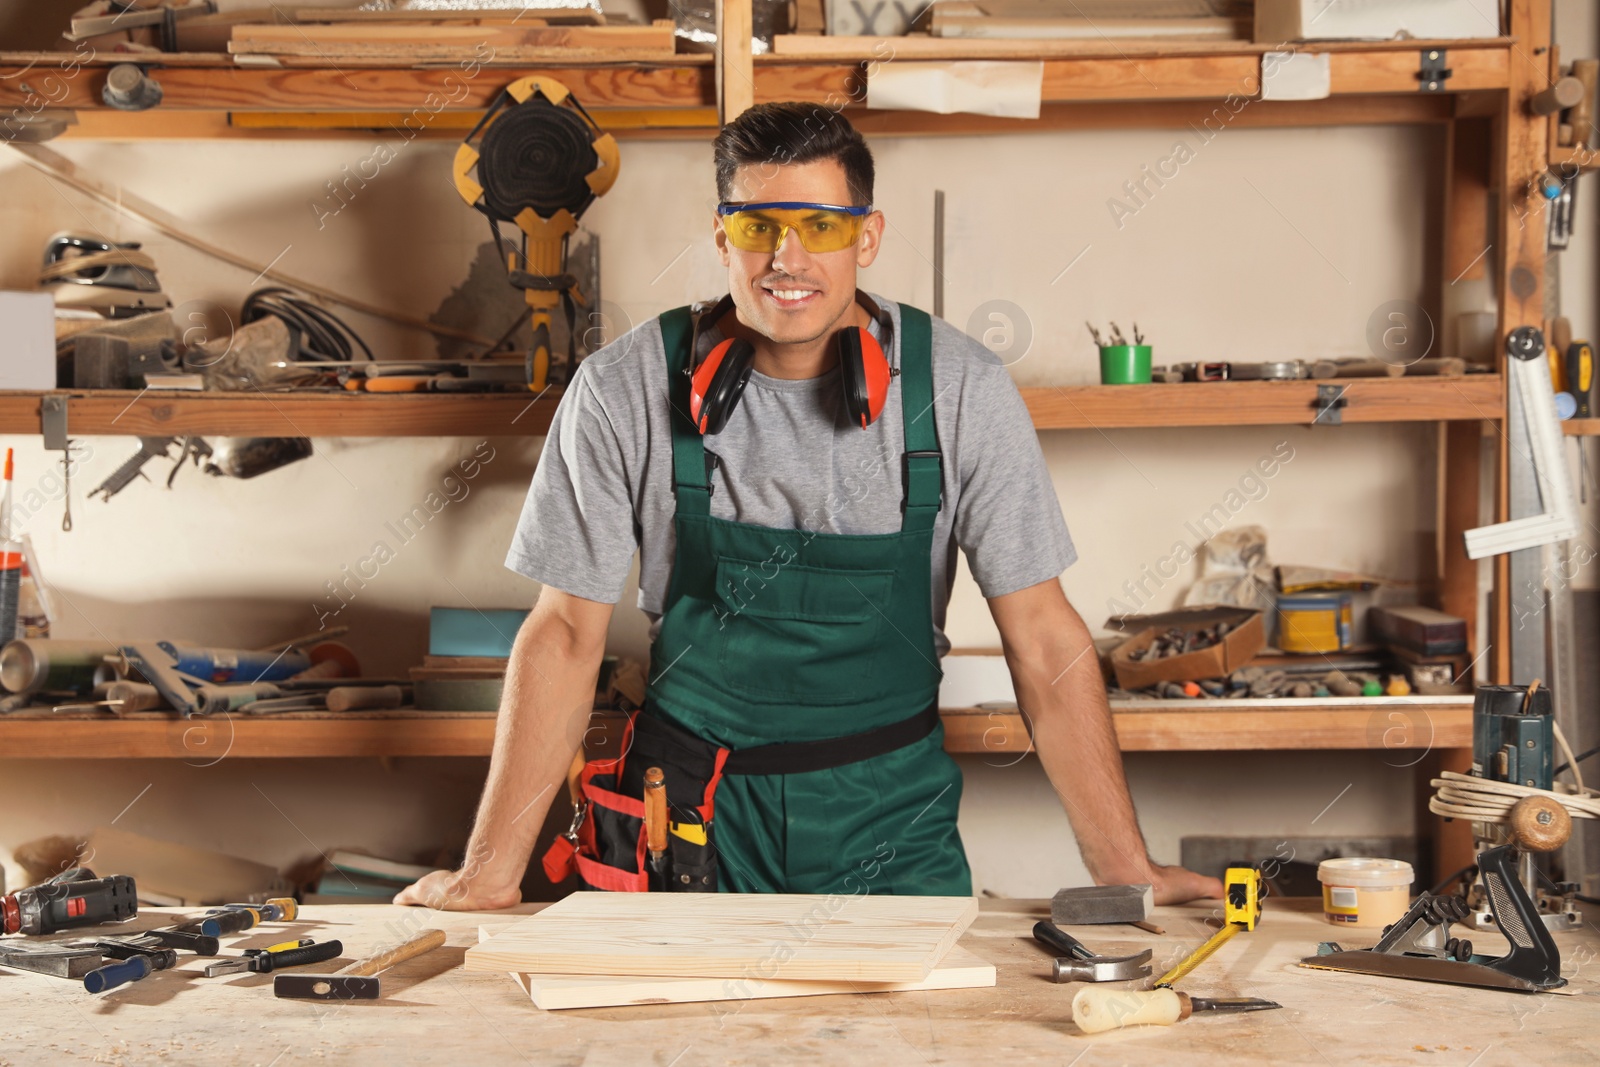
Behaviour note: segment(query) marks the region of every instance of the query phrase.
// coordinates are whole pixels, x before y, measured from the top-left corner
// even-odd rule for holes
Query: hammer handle
[[[1088,960],[1093,958],[1094,954],[1080,942],[1048,920],[1040,920],[1033,929],[1033,936],[1038,942],[1051,949],[1076,959]]]
[[[347,976],[371,976],[394,965],[416,957],[443,946],[447,940],[443,930],[429,929],[399,946],[356,963],[341,973]]]

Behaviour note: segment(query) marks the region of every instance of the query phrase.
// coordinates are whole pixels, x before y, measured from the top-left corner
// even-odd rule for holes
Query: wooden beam
[[[188,721],[150,712],[118,718],[51,716],[26,712],[0,718],[0,747],[9,759],[173,758],[206,765],[223,759],[398,756],[487,756],[491,750],[497,715],[491,712],[396,712],[298,713],[256,718],[232,714]],[[1471,698],[1372,699],[1359,701],[1287,700],[1260,702],[1268,706],[1237,709],[1238,701],[1113,701],[1116,728],[1123,751],[1187,751],[1355,749],[1422,750],[1470,745]],[[970,754],[1029,752],[1029,734],[1015,710],[943,709],[947,752]],[[616,753],[623,717],[598,710],[585,741],[590,757]]]
[[[1496,260],[1500,270],[1496,283],[1500,309],[1500,340],[1522,325],[1545,329],[1544,312],[1547,202],[1534,191],[1534,182],[1549,160],[1547,118],[1531,113],[1528,101],[1551,84],[1547,54],[1551,41],[1551,4],[1546,0],[1509,0],[1508,29],[1516,41],[1510,52],[1509,85],[1497,123],[1496,182],[1500,195]],[[1509,557],[1503,554],[1494,558],[1495,595],[1491,681],[1510,682],[1510,635]],[[1503,432],[1499,438],[1495,521],[1509,519],[1508,458]],[[1496,355],[1503,365],[1503,350]]]
[[[1143,58],[1230,55],[1259,56],[1267,52],[1282,51],[1285,46],[1238,40],[1179,40],[1155,37],[1085,40],[1034,38],[958,38],[915,35],[888,37],[802,35],[776,35],[772,53],[757,60],[762,63],[824,60],[857,63],[921,60],[1084,58],[1089,57]],[[1447,47],[1453,53],[1479,50],[1504,51],[1513,43],[1508,38],[1489,38],[1466,41],[1435,40],[1333,41],[1303,43],[1290,46],[1305,54],[1388,51],[1414,54],[1429,46]]]
[[[435,115],[446,111],[485,110],[504,86],[524,75],[543,74],[564,83],[586,107],[685,108],[711,106],[715,101],[709,56],[679,56],[646,65],[590,66],[563,63],[559,66],[481,67],[471,76],[453,64],[443,67],[364,66],[272,68],[169,65],[154,73],[163,90],[162,110],[246,111],[316,110],[321,109],[371,111],[375,106],[406,112],[405,129],[424,129]],[[51,107],[88,111],[106,108],[100,96],[105,77],[104,68],[84,65],[74,78],[56,76]],[[49,75],[0,55],[0,113],[37,108],[41,98],[29,86]]]
[[[1142,426],[1309,425],[1318,422],[1314,401],[1320,386],[1333,386],[1344,389],[1343,423],[1493,419],[1502,405],[1503,388],[1497,375],[1474,375],[1456,379],[1428,378],[1224,382],[1210,383],[1162,383],[1133,386],[1028,387],[1021,390],[1037,429],[1091,428],[1103,429]]]
[[[1429,751],[1430,747],[1458,747],[1471,744],[1471,697],[1447,698],[1368,699],[1363,701],[1281,700],[1251,702],[1262,706],[1238,709],[1239,701],[1217,700],[1176,701],[1112,701],[1113,719],[1121,751],[1192,751],[1352,749]],[[975,754],[1001,753],[1020,754],[1031,752],[1031,737],[1020,714],[1014,710],[942,709],[947,752]]]
[[[205,393],[116,390],[67,391],[69,428],[74,435],[238,435],[336,437],[419,436],[540,436],[546,431],[561,393],[554,389],[537,400],[528,393],[476,394]],[[1310,425],[1317,419],[1312,401],[1320,384],[1345,388],[1344,421],[1354,423],[1491,419],[1501,400],[1500,379],[1486,375],[1457,379],[1363,379],[1339,381],[1181,383],[1134,386],[1027,387],[1021,390],[1037,430],[1190,426]],[[40,392],[0,392],[0,432],[40,433]]]
[[[210,393],[171,393],[108,390],[91,393],[68,393],[68,428],[73,435],[141,435],[154,436],[203,435],[345,437],[430,436],[540,436],[547,432],[560,393],[555,389],[536,402],[533,393],[448,395],[419,393],[378,395],[319,393],[272,394]],[[0,393],[0,425],[6,432],[39,433],[40,394]]]
[[[1465,531],[1482,525],[1480,510],[1480,473],[1484,423],[1464,421],[1440,425],[1436,528],[1438,538],[1435,573],[1439,581],[1440,609],[1466,620],[1469,648],[1476,654],[1479,636],[1477,624],[1481,595],[1478,562],[1467,558],[1463,538]],[[1495,234],[1490,225],[1490,178],[1492,155],[1492,125],[1487,119],[1458,119],[1450,124],[1447,136],[1444,199],[1444,219],[1441,306],[1447,310],[1459,303],[1450,298],[1455,287],[1483,281],[1488,273]],[[1455,342],[1460,336],[1455,322],[1441,323],[1441,335]]]
[[[727,125],[755,103],[755,78],[753,64],[753,21],[752,0],[715,0],[715,12],[717,28],[716,59],[716,95],[720,124]]]

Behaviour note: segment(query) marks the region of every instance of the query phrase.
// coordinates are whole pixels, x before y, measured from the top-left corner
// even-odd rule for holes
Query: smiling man
[[[585,360],[557,409],[507,564],[545,586],[513,649],[488,780],[463,871],[433,873],[396,900],[465,909],[513,905],[536,835],[583,735],[612,612],[640,552],[639,605],[653,623],[648,693],[619,765],[597,760],[583,774],[587,803],[582,825],[545,858],[552,877],[575,871],[592,888],[969,895],[973,885],[957,828],[961,772],[945,751],[936,707],[946,612],[959,545],[994,617],[1037,751],[1097,882],[1153,882],[1159,903],[1221,895],[1220,882],[1148,858],[1126,785],[1089,630],[1064,597],[1058,576],[1076,557],[1027,411],[1004,366],[979,344],[920,310],[860,292],[856,275],[879,255],[886,219],[873,208],[873,157],[844,117],[812,104],[769,104],[747,111],[717,136],[714,236],[729,294],[709,307],[674,309]],[[662,767],[673,826],[663,855],[647,852],[640,797],[650,767]]]

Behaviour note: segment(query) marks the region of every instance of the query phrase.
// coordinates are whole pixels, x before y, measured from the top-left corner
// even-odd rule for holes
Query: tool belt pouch
[[[729,751],[668,726],[661,720],[634,712],[621,739],[623,755],[614,759],[589,761],[579,780],[585,813],[573,836],[559,837],[543,859],[546,873],[555,883],[575,870],[586,889],[633,892],[650,891],[717,892],[717,866],[713,834],[713,796]],[[660,767],[665,777],[670,823],[666,860],[658,877],[648,869],[642,783],[647,768]]]

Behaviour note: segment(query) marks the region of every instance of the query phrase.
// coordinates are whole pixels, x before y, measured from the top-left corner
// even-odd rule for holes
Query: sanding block
[[[1149,884],[1132,885],[1089,886],[1060,889],[1053,897],[1051,904],[1051,919],[1058,925],[1088,925],[1143,922],[1149,918],[1153,904],[1153,887]]]

